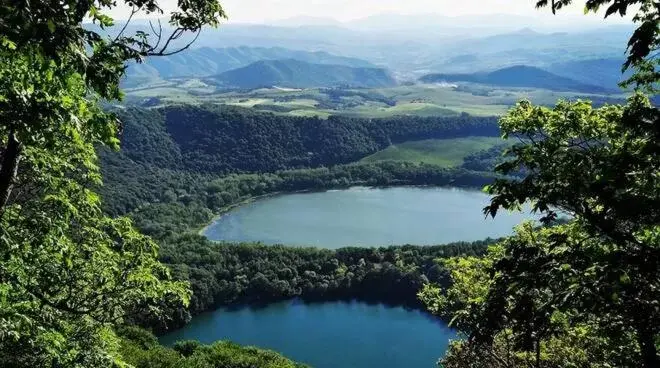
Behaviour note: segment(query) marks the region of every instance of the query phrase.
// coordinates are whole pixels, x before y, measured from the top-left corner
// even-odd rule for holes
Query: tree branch
[[[134,15],[140,11],[140,8],[135,8],[137,7],[133,6],[132,9],[130,16],[128,18],[122,28],[116,36],[112,42],[113,44],[117,42],[118,40],[123,34],[127,27],[131,21]]]
[[[201,28],[200,28],[195,35],[195,37],[188,43],[183,47],[171,52],[164,52],[169,43],[172,39],[171,35],[170,38],[165,45],[160,51],[159,53],[153,54],[147,54],[150,56],[168,56],[176,54],[181,52],[187,49],[193,44],[195,43],[201,33]],[[181,31],[179,35],[175,39],[179,37],[183,31]]]
[[[180,28],[177,28],[172,32],[163,46],[160,50],[160,51],[151,55],[158,56],[162,56],[167,48],[171,42],[172,41],[178,39],[183,33],[184,29],[179,27]]]
[[[149,24],[152,31],[157,36],[157,40],[156,44],[149,49],[148,52],[150,52],[158,48],[162,39],[162,25],[160,19],[158,19],[158,25],[159,29],[157,32],[155,29],[152,22],[150,20]]]

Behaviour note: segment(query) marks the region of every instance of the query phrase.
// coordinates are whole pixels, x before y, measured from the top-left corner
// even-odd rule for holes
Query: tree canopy
[[[461,330],[465,339],[454,342],[443,363],[447,367],[659,367],[658,342],[660,338],[660,113],[645,96],[636,92],[625,105],[594,108],[586,101],[559,101],[554,108],[534,106],[528,101],[521,101],[500,120],[503,137],[516,140],[496,169],[501,174],[523,173],[522,179],[499,179],[485,189],[494,197],[484,213],[495,217],[501,209],[516,209],[530,201],[535,211],[542,213],[544,225],[550,225],[560,212],[572,218],[567,224],[551,227],[521,226],[516,235],[489,249],[488,257],[445,261],[455,284],[447,290],[428,284],[419,295],[431,310],[452,319],[452,324]],[[604,15],[625,14],[630,5],[641,4],[635,19],[640,25],[629,41],[627,66],[638,70],[632,79],[643,90],[652,90],[659,78],[644,68],[657,63],[654,54],[658,40],[658,14],[655,2],[646,1],[596,1],[587,1],[586,11],[597,11],[601,5],[611,4]],[[553,12],[572,1],[552,1]],[[548,6],[548,1],[539,1],[538,6]]]
[[[168,269],[157,261],[158,248],[153,241],[137,232],[127,218],[108,218],[94,189],[102,182],[95,151],[96,144],[116,148],[121,127],[116,118],[99,107],[99,99],[120,99],[119,81],[123,75],[126,61],[184,50],[188,43],[172,49],[173,42],[188,32],[199,32],[204,25],[216,26],[224,14],[216,0],[180,1],[178,9],[170,14],[172,34],[166,35],[160,26],[150,37],[144,30],[126,35],[129,22],[124,23],[118,33],[111,36],[108,31],[114,20],[103,13],[119,5],[114,1],[29,1],[15,0],[0,3],[0,196],[0,365],[26,367],[44,366],[93,367],[122,364],[113,328],[131,314],[145,310],[159,316],[163,304],[187,304],[189,297],[188,285],[170,280]],[[119,4],[133,8],[132,14],[161,12],[156,1],[126,1]],[[89,20],[98,27],[97,31],[83,23]]]
[[[115,20],[103,13],[118,6],[117,2],[104,0],[66,1],[61,2],[13,0],[0,3],[0,59],[2,66],[2,95],[0,99],[0,109],[3,122],[2,142],[3,146],[2,165],[0,169],[0,213],[8,200],[24,146],[38,146],[51,147],[58,141],[70,141],[77,130],[85,129],[90,143],[117,146],[117,133],[120,129],[119,122],[113,115],[98,108],[99,99],[114,100],[122,97],[119,84],[129,60],[140,61],[145,57],[171,54],[185,50],[194,39],[182,45],[172,46],[187,33],[199,34],[204,25],[217,26],[225,14],[217,0],[180,0],[177,9],[170,14],[169,26],[165,29],[159,24],[157,29],[152,25],[150,34],[143,30],[127,33],[132,18],[136,15],[163,14],[156,0],[122,1],[118,5],[133,9],[130,18],[124,22],[114,35],[109,35]],[[82,23],[91,20],[92,24]]]

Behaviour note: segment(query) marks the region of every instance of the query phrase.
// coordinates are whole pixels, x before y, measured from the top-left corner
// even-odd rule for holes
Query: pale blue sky
[[[380,0],[221,0],[221,3],[229,15],[231,23],[267,23],[277,20],[302,16],[332,18],[339,21],[347,21],[384,13],[411,14],[436,14],[447,16],[502,14],[522,15],[536,18],[540,22],[585,22],[602,21],[601,16],[593,15],[583,16],[583,8],[584,1],[578,1],[572,6],[562,12],[561,17],[553,17],[548,9],[538,10],[534,8],[535,0]],[[165,10],[170,9],[177,0],[159,0]],[[124,18],[128,12],[125,8],[112,12],[116,18]]]

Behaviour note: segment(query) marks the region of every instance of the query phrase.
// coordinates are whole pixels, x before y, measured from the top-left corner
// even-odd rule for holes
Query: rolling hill
[[[601,86],[607,88],[617,88],[618,83],[630,77],[631,71],[621,74],[622,66],[625,60],[622,58],[601,58],[597,59],[591,59],[554,63],[545,68],[552,73],[584,83]]]
[[[560,76],[536,67],[521,65],[499,69],[491,72],[486,72],[466,74],[428,74],[419,79],[425,83],[450,82],[467,82],[498,86],[507,87],[524,87],[544,89],[559,91],[568,91],[586,93],[603,93],[609,91],[605,87],[581,82],[573,79]]]
[[[340,56],[321,51],[310,52],[277,47],[266,48],[260,47],[244,47],[214,48],[204,47],[165,57],[150,58],[144,63],[130,65],[127,71],[127,77],[124,82],[124,86],[129,88],[174,78],[191,77],[206,77],[220,74],[226,71],[243,67],[262,60],[273,60],[292,59],[316,64],[339,65],[363,68],[371,68],[376,66],[368,62],[360,59]]]
[[[256,88],[277,86],[281,87],[298,88],[346,86],[364,88],[387,87],[396,85],[395,79],[384,69],[377,68],[353,67],[342,65],[330,65],[311,63],[293,59],[284,60],[264,60],[253,63],[245,67],[229,71],[212,78],[215,83],[221,87],[244,88]]]

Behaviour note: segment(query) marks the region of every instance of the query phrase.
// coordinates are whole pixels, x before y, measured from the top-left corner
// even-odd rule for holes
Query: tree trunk
[[[21,150],[22,148],[20,143],[16,138],[14,132],[10,132],[6,149],[4,151],[2,157],[2,162],[0,168],[0,217],[4,214],[5,208],[8,202],[17,174],[19,163],[21,159]]]
[[[536,368],[540,368],[541,364],[541,344],[540,346],[541,340],[539,339],[537,339],[536,344],[536,349],[535,353],[536,361],[535,366]]]
[[[652,327],[645,323],[642,322],[637,324],[637,338],[640,348],[643,365],[643,367],[648,368],[655,368],[660,367],[660,360],[658,357],[653,334]]]

